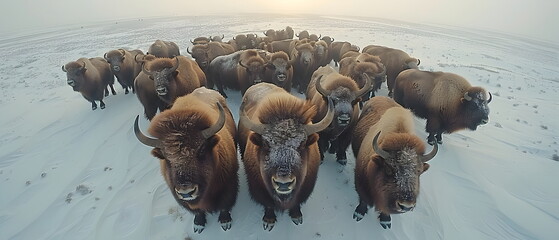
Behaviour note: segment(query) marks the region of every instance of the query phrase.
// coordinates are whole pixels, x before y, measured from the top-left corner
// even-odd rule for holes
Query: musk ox
[[[263,228],[271,231],[276,221],[275,211],[289,210],[289,214],[293,222],[297,225],[303,222],[300,205],[306,201],[312,192],[315,184],[320,160],[320,156],[317,143],[318,137],[316,133],[326,128],[333,119],[333,104],[330,104],[328,114],[320,121],[314,124],[310,121],[316,113],[315,107],[309,102],[291,95],[281,88],[269,83],[260,83],[249,88],[243,97],[240,112],[238,139],[243,159],[250,194],[252,199],[264,207]]]
[[[172,108],[161,113],[154,118],[150,125],[148,132],[156,138],[146,137],[139,129],[137,116],[134,125],[134,131],[139,141],[148,146],[153,147],[152,155],[160,160],[161,172],[175,200],[182,206],[195,215],[194,222],[194,232],[201,233],[204,229],[206,222],[206,213],[219,212],[219,221],[223,230],[230,230],[232,220],[230,212],[236,201],[238,190],[238,164],[236,144],[234,140],[235,128],[235,123],[223,97],[216,91],[204,88],[198,88],[190,94],[178,98]]]
[[[237,79],[242,96],[249,87],[255,84],[262,82],[264,78],[264,73],[266,69],[266,61],[257,50],[250,49],[243,52],[240,56],[237,68]]]
[[[151,120],[157,112],[157,109],[166,108],[172,105],[176,98],[187,94],[199,87],[206,85],[206,76],[193,60],[182,56],[178,56],[172,59],[166,58],[157,58],[150,61],[146,61],[143,66],[142,74],[137,77],[135,82],[138,98],[144,107],[144,112],[147,119]]]
[[[287,25],[285,30],[287,34],[287,39],[293,39],[294,35],[294,29],[293,31],[292,27],[288,26]]]
[[[372,45],[364,47],[362,53],[368,53],[372,55],[379,56],[382,62],[386,68],[387,82],[387,86],[389,91],[388,95],[392,97],[394,86],[395,80],[399,73],[407,69],[417,69],[420,63],[420,59],[413,58],[403,51],[402,50],[390,48],[382,46]]]
[[[442,133],[450,133],[467,128],[471,130],[476,130],[477,126],[488,123],[489,119],[489,111],[488,104],[492,98],[490,92],[488,98],[486,90],[480,87],[471,86],[467,80],[457,74],[442,72],[434,72],[422,71],[415,69],[410,69],[400,73],[396,79],[394,90],[394,98],[396,102],[409,109],[416,115],[427,120],[426,125],[426,130],[429,134],[428,139],[428,143],[432,145],[436,142],[442,144]]]
[[[129,88],[135,93],[134,81],[137,76],[141,71],[142,64],[137,62],[134,59],[138,56],[142,57],[144,53],[140,50],[132,50],[130,51],[122,49],[112,50],[104,54],[104,58],[110,65],[111,72],[113,73],[125,91],[125,95],[129,93]]]
[[[409,110],[402,107],[388,97],[378,96],[366,102],[352,137],[352,147],[356,158],[355,171],[355,188],[359,197],[359,205],[356,207],[353,218],[359,222],[367,212],[369,206],[374,206],[379,215],[380,224],[384,229],[392,227],[390,214],[396,214],[408,212],[415,207],[420,187],[419,176],[430,167],[426,162],[436,155],[438,148],[436,144],[430,153],[425,154],[425,144],[414,133],[413,116]]]
[[[309,32],[307,30],[303,30],[305,31],[301,31],[299,34],[295,34],[297,35],[295,36],[299,38],[299,40],[308,39],[310,36]]]
[[[335,39],[329,36],[324,36],[321,38],[319,39],[325,41],[328,45],[328,46],[332,45],[330,44],[335,41]]]
[[[290,53],[294,44],[291,43],[297,40],[289,39],[285,39],[287,40],[274,41],[268,44],[267,43],[267,47],[268,48],[264,49],[270,52],[277,52],[282,51],[286,53]]]
[[[289,56],[285,52],[282,51],[271,54],[270,59],[266,65],[266,68],[263,81],[265,82],[272,83],[284,89],[288,92],[291,92],[293,73],[293,69],[289,60]]]
[[[315,47],[316,64],[319,66],[326,66],[331,60],[329,54],[329,49],[328,45],[325,41],[321,40],[317,41],[316,40]]]
[[[311,101],[317,108],[317,113],[313,119],[315,121],[322,119],[326,114],[328,107],[328,103],[327,99],[332,99],[334,106],[334,120],[330,123],[329,127],[319,133],[319,139],[318,143],[321,157],[323,160],[324,152],[329,149],[331,153],[335,153],[337,162],[343,165],[347,163],[346,151],[350,144],[351,134],[359,115],[359,108],[357,104],[361,100],[360,97],[370,91],[371,87],[371,81],[366,74],[363,78],[367,81],[360,89],[355,81],[348,77],[340,74],[330,66],[318,68],[313,74],[306,93],[306,99]]]
[[[224,37],[223,33],[222,36],[210,36],[210,40],[213,42],[222,42]]]
[[[359,47],[348,42],[332,42],[329,47],[329,51],[331,59],[335,61],[335,66],[338,66],[338,63],[341,59],[343,55],[349,51],[352,51],[359,52]]]
[[[226,43],[216,42],[208,42],[210,43],[199,45],[194,45],[192,49],[192,53],[187,47],[187,51],[195,60],[199,67],[203,70],[205,74],[208,74],[208,66],[211,61],[216,57],[233,53],[235,50],[232,45]],[[214,82],[210,79],[208,82],[208,88],[213,88]]]
[[[367,76],[368,78],[373,79],[371,91],[362,97],[362,101],[364,102],[371,98],[375,96],[375,92],[381,88],[383,82],[386,81],[386,69],[382,63],[379,57],[375,56],[365,53],[357,53],[357,55],[352,57],[346,57],[342,59],[339,63],[339,71],[341,75],[347,76],[351,78],[357,82],[359,87],[363,87],[365,83],[366,79],[363,78],[363,76]]]
[[[147,53],[145,54],[150,54],[155,56],[159,58],[172,58],[180,55],[179,47],[176,43],[169,41],[156,40],[149,48]]]
[[[114,81],[114,77],[110,70],[109,63],[102,58],[80,58],[76,61],[70,62],[62,66],[62,71],[66,72],[67,80],[67,84],[71,86],[73,90],[81,93],[86,100],[92,103],[92,110],[97,110],[97,105],[95,101],[99,101],[101,109],[105,109],[105,103],[103,102],[103,98],[109,95],[108,87],[110,87],[113,95],[117,95],[113,87]]]
[[[208,39],[208,37],[205,37],[201,36],[203,37],[198,37],[193,40],[190,40],[190,41],[192,45],[205,44],[209,43],[211,40],[211,35]]]
[[[318,67],[315,52],[315,42],[306,42],[294,41],[290,44],[292,45],[290,54],[290,58],[293,64],[294,72],[294,79],[293,84],[298,86],[298,93],[304,93],[309,83],[311,77],[313,73]]]

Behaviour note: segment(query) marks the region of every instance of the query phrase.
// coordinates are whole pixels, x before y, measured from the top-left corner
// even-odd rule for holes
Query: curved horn
[[[221,39],[223,40],[224,39],[224,35],[223,33]]]
[[[488,94],[489,92],[489,98],[487,103],[490,103],[492,99],[492,95],[489,91]]]
[[[192,41],[194,40],[190,40],[191,44],[195,45],[196,44]]]
[[[138,122],[139,120],[139,115],[137,115],[136,119],[135,117],[134,128],[134,132],[138,140],[145,145],[150,146],[155,148],[159,148],[162,146],[162,142],[159,139],[153,138],[148,137],[143,134],[139,128]]]
[[[82,70],[87,70],[85,66],[86,66],[86,63],[82,61],[82,68],[81,66],[80,70],[84,69]]]
[[[145,64],[146,66],[145,62],[142,62],[142,72],[147,75],[150,76],[153,74],[145,68]]]
[[[144,62],[143,58],[140,60],[137,59],[137,56],[141,54],[137,53],[134,57],[135,62],[139,63],[143,63]]]
[[[179,58],[177,57],[175,57],[176,61],[176,63],[170,70],[170,72],[172,72],[176,71],[179,66],[180,62],[179,63]]]
[[[319,34],[318,39],[322,38],[321,37],[321,34]]]
[[[327,128],[330,124],[334,117],[334,106],[333,102],[331,98],[328,98],[328,111],[326,115],[322,120],[315,124],[305,125],[304,127],[305,133],[306,131],[307,136],[321,131]]]
[[[385,66],[381,64],[382,68],[383,66],[383,70],[382,72],[375,75],[375,79],[377,77],[381,77],[385,75],[386,75],[386,68]]]
[[[331,42],[334,42],[335,41],[333,37],[331,37]]]
[[[471,101],[472,99],[468,94],[468,92],[465,92],[463,98],[467,101]]]
[[[104,59],[108,61],[109,60],[107,56],[107,53],[104,54]]]
[[[418,60],[417,65],[418,67],[420,64],[420,59],[416,59]]]
[[[189,51],[189,47],[187,47],[187,53],[191,54],[192,56],[192,52]]]
[[[253,121],[243,112],[240,117],[239,122],[239,126],[244,126],[250,130],[261,135],[263,135],[266,130],[268,127],[268,125],[267,124],[257,123]]]
[[[222,106],[218,101],[217,104],[219,112],[219,117],[216,123],[208,128],[204,130],[201,131],[201,133],[205,140],[206,139],[207,139],[214,135],[222,129],[225,123],[225,114],[224,110]]]
[[[240,66],[241,66],[248,69],[248,67],[243,64],[241,59],[240,61],[239,59],[239,62],[238,62]]]
[[[360,47],[356,45],[355,45],[357,48],[357,52],[361,51],[360,50]]]
[[[323,76],[324,75],[320,75],[320,77],[316,80],[315,85],[316,90],[324,97],[328,97],[331,93],[331,91],[324,89],[321,84],[321,80]]]
[[[299,37],[299,34],[296,33],[295,36],[298,37]]]
[[[66,70],[64,65],[62,65],[62,70],[63,72],[67,72],[67,70]]]
[[[356,92],[353,100],[357,99],[358,98],[372,90],[373,87],[371,78],[365,73],[362,73],[363,77],[365,80],[365,85],[360,89]]]
[[[389,159],[390,155],[387,151],[385,151],[378,146],[378,137],[379,137],[381,132],[379,131],[376,135],[373,140],[373,148],[375,152],[376,153],[384,159]]]
[[[438,145],[439,144],[435,143],[434,144],[432,151],[429,153],[420,157],[420,161],[422,162],[426,162],[434,158],[438,151]]]

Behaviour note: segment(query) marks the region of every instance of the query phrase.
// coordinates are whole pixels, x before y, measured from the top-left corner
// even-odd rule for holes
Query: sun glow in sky
[[[450,0],[446,1],[438,0],[394,0],[390,1],[364,0],[259,0],[245,0],[239,1],[219,0],[203,1],[181,0],[160,0],[156,2],[147,0],[101,0],[89,1],[59,0],[47,1],[19,0],[3,6],[3,14],[0,14],[0,33],[2,37],[11,32],[38,28],[48,26],[56,26],[112,20],[149,17],[192,15],[257,13],[333,15],[373,17],[429,24],[440,24],[504,32],[547,41],[559,46],[559,29],[556,25],[559,21],[559,15],[555,13],[559,7],[559,1],[553,0],[472,0],[466,1]]]

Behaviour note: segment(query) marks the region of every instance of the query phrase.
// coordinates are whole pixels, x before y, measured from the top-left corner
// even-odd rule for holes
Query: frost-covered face
[[[489,123],[489,116],[488,118],[489,112],[488,104],[491,99],[487,100],[484,92],[478,91],[480,92],[476,92],[468,93],[463,99],[464,104],[470,120],[468,126],[469,130],[476,130],[479,125],[483,125]]]
[[[382,198],[385,202],[388,211],[392,213],[403,213],[412,210],[415,206],[417,197],[419,194],[419,187],[420,185],[419,176],[429,168],[429,164],[421,162],[420,158],[415,149],[408,147],[391,153],[390,154],[390,158],[376,161],[382,170],[383,174],[382,178],[384,186],[381,191]]]
[[[296,123],[292,118],[278,123],[273,127],[268,129],[261,137],[262,141],[262,145],[259,150],[259,155],[261,172],[261,176],[267,188],[270,195],[278,202],[285,204],[293,199],[292,197],[300,190],[300,186],[306,176],[307,163],[306,159],[308,150],[306,144],[307,136],[300,123]]]
[[[350,90],[344,87],[339,87],[331,92],[330,96],[333,101],[334,105],[335,113],[334,120],[330,123],[333,128],[342,130],[346,128],[349,124],[353,115],[354,105],[356,104],[355,99],[354,93]]]
[[[170,91],[171,85],[174,85],[175,81],[175,78],[179,72],[173,71],[172,72],[170,68],[165,68],[160,71],[155,71],[150,74],[150,79],[154,80],[155,89],[157,93],[160,97],[164,97],[168,95]]]
[[[291,66],[286,59],[280,58],[276,58],[272,63],[267,65],[267,67],[273,71],[272,77],[273,83],[279,86],[283,86],[285,81],[287,80],[288,74],[288,70],[289,70]]]

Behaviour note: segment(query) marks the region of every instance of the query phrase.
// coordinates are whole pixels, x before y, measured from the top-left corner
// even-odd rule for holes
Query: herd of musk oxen
[[[232,227],[231,209],[235,204],[239,187],[237,151],[239,147],[251,198],[264,207],[263,228],[271,231],[276,221],[276,213],[287,210],[296,226],[304,221],[300,206],[310,197],[316,182],[318,169],[325,153],[335,154],[337,162],[343,165],[347,162],[346,151],[350,143],[355,157],[355,188],[359,197],[353,218],[359,222],[371,206],[375,206],[382,228],[391,228],[390,214],[404,213],[414,209],[419,192],[419,176],[429,168],[428,161],[436,155],[443,134],[467,128],[472,130],[488,122],[490,95],[483,88],[473,86],[461,76],[451,73],[418,70],[419,60],[400,50],[382,46],[370,45],[362,49],[348,42],[335,41],[332,37],[313,34],[303,31],[296,35],[290,26],[282,30],[266,30],[260,38],[257,34],[238,35],[224,43],[224,36],[202,37],[191,40],[192,45],[186,49],[192,58],[181,55],[177,43],[156,40],[147,51],[118,49],[107,52],[103,57],[78,59],[62,66],[70,86],[92,104],[93,111],[97,108],[96,100],[105,109],[104,96],[116,93],[113,87],[115,76],[127,93],[135,93],[144,108],[145,117],[151,121],[147,137],[138,127],[138,115],[134,124],[134,131],[139,141],[153,148],[151,154],[160,160],[161,172],[175,200],[194,215],[194,232],[201,233],[206,223],[206,213],[219,212],[219,221],[224,231]],[[242,101],[238,116],[233,116],[227,104],[225,88],[241,91]],[[427,142],[434,147],[428,153],[423,141],[414,134],[413,114],[426,120]],[[389,91],[389,97],[374,94],[385,81]],[[305,99],[290,94],[291,87],[306,95]],[[238,127],[233,117],[238,117]]]

